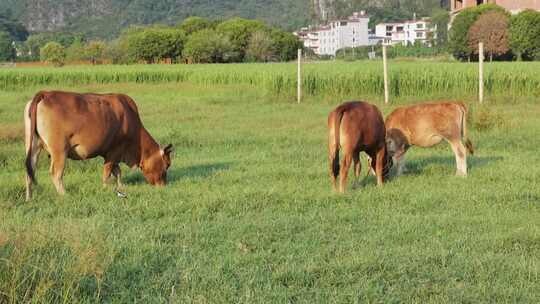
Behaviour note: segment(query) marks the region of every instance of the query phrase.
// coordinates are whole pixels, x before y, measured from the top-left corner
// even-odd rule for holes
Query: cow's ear
[[[174,150],[172,144],[167,145],[163,150],[163,153],[167,155],[170,155]]]

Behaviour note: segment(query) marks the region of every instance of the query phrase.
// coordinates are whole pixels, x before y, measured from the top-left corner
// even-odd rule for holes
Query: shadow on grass
[[[430,156],[432,157],[421,158],[414,160],[407,160],[405,164],[406,164],[407,171],[403,174],[408,175],[418,175],[422,174],[426,167],[433,165],[440,165],[447,166],[454,169],[456,168],[456,161],[454,156]],[[499,156],[477,157],[475,156],[467,156],[468,170],[474,170],[475,168],[479,168],[490,165],[491,163],[500,161],[504,159],[503,157]]]
[[[168,183],[171,184],[182,179],[191,178],[206,178],[214,174],[215,172],[228,170],[231,166],[231,163],[214,163],[212,164],[204,164],[191,166],[180,168],[170,168],[167,175],[168,177]],[[141,171],[140,170],[135,172],[126,174],[122,182],[128,185],[132,185],[145,184],[146,181]]]
[[[454,169],[456,168],[456,164],[455,157],[451,156],[444,157],[440,156],[431,156],[433,157],[422,158],[415,160],[406,160],[406,166],[407,170],[403,175],[415,176],[423,174],[426,168],[431,165],[442,165]],[[468,156],[467,160],[468,164],[468,169],[471,170],[489,165],[489,164],[503,160],[504,158],[500,156],[478,157],[472,156]],[[359,182],[355,184],[353,176],[349,180],[353,189],[360,189],[366,187],[377,186],[376,177],[370,173],[367,177],[363,170]],[[385,183],[390,183],[395,179],[400,177],[395,175],[395,168],[392,168],[392,173]]]

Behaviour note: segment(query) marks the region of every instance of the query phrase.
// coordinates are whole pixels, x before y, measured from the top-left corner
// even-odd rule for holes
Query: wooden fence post
[[[388,104],[389,102],[389,96],[388,77],[388,71],[387,56],[387,52],[386,45],[383,45],[383,58],[384,78],[384,92],[385,104]]]
[[[302,94],[302,85],[301,70],[302,54],[302,50],[300,49],[298,49],[298,57],[297,76],[297,102],[299,103],[301,102]]]
[[[484,46],[482,42],[480,42],[479,45],[479,102],[483,104],[484,94],[484,65],[483,67],[484,59]]]

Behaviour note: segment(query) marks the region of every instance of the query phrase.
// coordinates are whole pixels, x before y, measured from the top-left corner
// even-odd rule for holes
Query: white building
[[[403,22],[393,23],[380,23],[376,25],[375,32],[376,37],[382,39],[384,44],[392,45],[399,44],[406,45],[413,44],[417,41],[427,45],[430,43],[430,38],[434,38],[435,33],[428,18],[423,18],[419,20],[411,20]]]
[[[358,13],[355,13],[347,19],[330,21],[328,24],[312,28],[305,28],[295,34],[303,41],[305,47],[313,50],[316,55],[330,55],[334,56],[338,50],[348,47],[356,47],[369,45],[369,38],[368,29],[369,17],[362,11]]]

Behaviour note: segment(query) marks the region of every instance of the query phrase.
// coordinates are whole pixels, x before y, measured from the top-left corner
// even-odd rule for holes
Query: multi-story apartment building
[[[431,25],[429,18],[423,18],[418,20],[411,20],[402,22],[390,23],[380,23],[376,25],[375,32],[375,36],[382,40],[384,44],[390,45],[401,44],[406,45],[418,42],[429,45],[430,41],[430,38],[434,38],[435,32]]]
[[[334,56],[339,49],[369,45],[369,35],[368,30],[369,16],[363,11],[352,14],[348,19],[335,20],[331,21],[327,24],[311,28],[304,28],[300,31],[295,33],[303,42],[305,47],[313,50],[316,55],[329,55]]]
[[[487,3],[491,3],[496,4],[503,7],[512,13],[517,13],[525,9],[531,9],[540,10],[540,0],[450,0],[452,16],[458,14],[462,9],[479,5]]]

